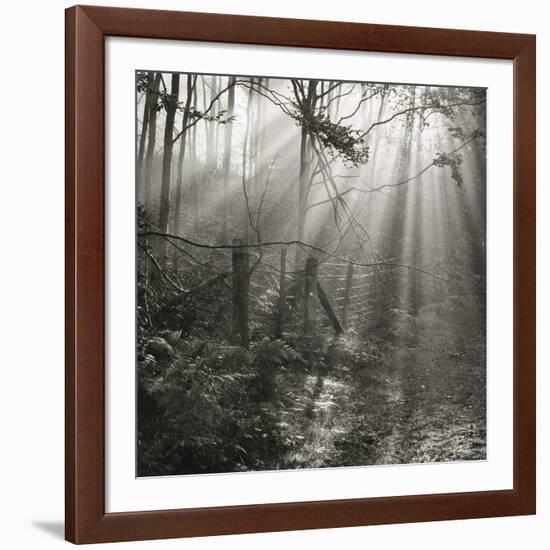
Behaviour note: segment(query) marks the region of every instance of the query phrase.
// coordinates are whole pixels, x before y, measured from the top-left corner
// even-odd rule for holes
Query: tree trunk
[[[249,242],[252,209],[251,198],[251,189],[253,181],[252,165],[251,141],[250,137],[251,133],[251,120],[252,110],[253,92],[252,87],[255,79],[251,79],[251,86],[248,91],[248,95],[246,113],[246,124],[243,148],[242,167],[242,184],[244,199],[244,211],[243,215],[244,221],[244,226],[245,242]]]
[[[192,196],[191,198],[193,206],[193,220],[195,231],[198,230],[199,222],[199,213],[198,202],[199,198],[198,185],[200,173],[200,163],[197,157],[197,133],[199,124],[194,124],[191,135],[190,146],[190,154],[191,166],[190,171]],[[197,81],[195,79],[195,84],[193,100],[193,111],[197,111],[198,97]]]
[[[137,175],[137,180],[139,195],[143,199],[145,195],[143,187],[143,178],[145,147],[151,108],[151,104],[156,100],[156,94],[152,94],[152,87],[154,79],[154,72],[147,72],[147,87],[145,95],[145,101],[143,113],[143,117],[141,130],[138,147],[136,167]]]
[[[187,77],[187,93],[182,122],[182,131],[180,139],[180,145],[178,159],[177,170],[176,189],[173,234],[180,235],[180,227],[182,204],[183,180],[183,169],[187,139],[187,132],[186,128],[189,121],[189,115],[191,103],[194,93],[196,81],[196,76],[189,74]]]
[[[145,168],[142,183],[144,190],[145,201],[150,210],[152,210],[152,206],[151,202],[152,196],[152,180],[151,182],[153,164],[153,160],[156,142],[157,119],[158,105],[158,93],[160,84],[161,74],[156,72],[152,87],[152,94],[153,100],[150,105],[150,111],[148,124],[147,141],[147,146],[145,160]]]
[[[297,98],[301,106],[301,110],[304,120],[302,124],[300,150],[299,182],[298,199],[297,240],[304,241],[305,235],[307,211],[309,191],[309,160],[311,145],[311,137],[309,133],[308,121],[314,116],[317,94],[316,90],[318,84],[318,80],[309,80],[307,88],[307,95],[303,98]],[[298,246],[296,249],[295,266],[301,265],[303,256],[302,249]]]
[[[305,289],[304,296],[305,301],[304,314],[304,336],[312,336],[315,330],[315,326],[317,295],[318,288],[317,287],[318,261],[315,257],[307,257],[306,262]]]
[[[174,124],[175,116],[179,94],[179,89],[180,77],[179,73],[173,73],[171,83],[171,91],[165,102],[166,116],[164,138],[164,149],[162,171],[162,177],[160,201],[160,212],[159,221],[160,231],[164,233],[168,233],[168,226],[170,207],[170,196],[172,157],[174,135]],[[161,261],[166,255],[167,242],[163,239],[160,244],[159,253]]]
[[[297,240],[304,241],[306,212],[307,204],[307,174],[308,170],[307,163],[307,149],[308,137],[307,130],[302,126],[300,152],[299,180],[298,201],[298,215],[297,236]],[[297,253],[301,249],[297,248]]]
[[[224,146],[223,169],[223,214],[222,237],[222,243],[228,242],[228,229],[229,207],[229,188],[231,168],[230,162],[231,160],[231,153],[233,129],[233,123],[230,122],[225,125],[224,132]],[[229,77],[229,83],[230,87],[228,91],[227,115],[228,119],[234,116],[235,88],[236,77]]]
[[[206,161],[207,171],[210,172],[214,171],[216,167],[216,160],[214,156],[214,149],[215,127],[214,122],[210,121],[206,121]],[[217,94],[217,77],[212,75],[210,83],[210,102],[212,102]],[[214,106],[209,114],[215,116],[216,112]],[[205,111],[208,107],[209,103],[206,102],[206,94],[204,95],[205,105]]]
[[[217,171],[218,167],[219,147],[220,130],[221,126],[219,123],[215,123],[214,137],[213,142],[213,170]],[[222,76],[216,78],[216,86],[214,96],[218,94],[222,89]],[[218,106],[216,110],[216,116],[221,111],[222,105],[221,101],[218,98]]]
[[[260,94],[257,94],[257,117],[256,140],[257,171],[257,173],[265,173],[267,168],[266,149],[265,133],[266,129],[266,112],[265,105]],[[269,79],[265,79],[261,78],[260,82],[265,88],[269,88]]]

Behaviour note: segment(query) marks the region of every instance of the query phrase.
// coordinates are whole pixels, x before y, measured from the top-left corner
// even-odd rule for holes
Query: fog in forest
[[[137,294],[138,470],[139,476],[480,460],[486,457],[486,89],[144,71],[136,73]]]

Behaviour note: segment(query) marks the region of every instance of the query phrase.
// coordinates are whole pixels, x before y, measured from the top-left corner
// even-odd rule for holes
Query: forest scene
[[[486,460],[486,90],[478,88],[248,76],[173,73],[148,70],[136,72],[137,326],[137,476],[147,476]]]

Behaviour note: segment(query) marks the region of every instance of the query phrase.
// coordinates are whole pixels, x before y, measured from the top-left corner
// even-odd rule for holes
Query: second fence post
[[[350,304],[352,284],[353,282],[353,264],[348,262],[347,269],[346,280],[344,301],[343,310],[343,326],[347,331],[348,325],[348,319]]]
[[[317,286],[318,264],[318,259],[311,257],[306,258],[305,290],[304,325],[304,333],[307,337],[313,335],[315,328],[315,317],[317,301]]]

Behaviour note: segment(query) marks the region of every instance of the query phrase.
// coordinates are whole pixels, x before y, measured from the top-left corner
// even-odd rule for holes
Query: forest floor
[[[429,331],[429,338],[419,331],[412,331],[409,339],[360,338],[354,332],[345,337],[292,342],[300,354],[289,343],[265,338],[246,349],[232,345],[206,344],[199,336],[182,341],[177,333],[172,348],[163,338],[150,338],[140,366],[139,476],[155,475],[378,465],[485,460],[486,453],[486,368],[484,331],[471,329],[449,339],[445,326],[438,331]],[[157,359],[147,353],[157,353]]]
[[[320,467],[472,460],[486,459],[486,416],[485,373],[479,362],[465,354],[450,354],[440,350],[412,348],[396,351],[384,362],[363,368],[347,365],[337,361],[323,372],[315,373],[285,372],[279,377],[280,399],[276,405],[280,419],[278,425],[285,437],[289,451],[280,464],[281,468],[316,468]]]

